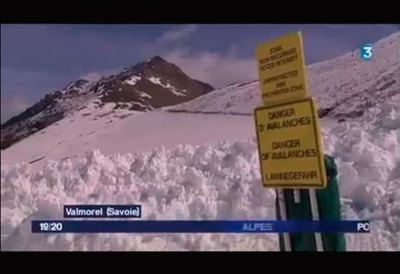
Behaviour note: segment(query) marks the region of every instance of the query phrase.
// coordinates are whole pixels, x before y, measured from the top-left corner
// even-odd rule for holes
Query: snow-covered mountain
[[[93,90],[104,104],[109,102],[116,103],[116,108],[122,108],[139,111],[148,110],[152,110],[159,107],[173,105],[194,99],[211,91],[214,88],[208,84],[190,78],[177,66],[164,60],[160,56],[156,56],[147,61],[125,69],[119,74],[100,79],[96,84]]]
[[[146,61],[125,69],[120,73],[103,78],[96,82],[90,82],[84,79],[79,79],[70,83],[62,90],[49,93],[40,101],[20,114],[10,119],[1,126],[1,149],[6,148],[18,141],[48,126],[77,111],[84,109],[89,105],[94,105],[94,109],[101,109],[107,104],[112,104],[114,109],[125,109],[135,111],[146,111],[187,101],[210,92],[214,88],[208,84],[192,79],[188,76],[177,66],[164,60],[158,55]]]
[[[1,125],[1,148],[3,149],[8,147],[14,143],[42,129],[63,118],[67,112],[80,107],[83,106],[86,101],[93,97],[88,91],[92,84],[88,81],[83,79],[79,79],[67,85],[64,89],[46,94],[44,98],[18,115],[13,117]]]

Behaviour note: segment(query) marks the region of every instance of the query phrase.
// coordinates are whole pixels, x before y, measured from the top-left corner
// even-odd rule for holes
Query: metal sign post
[[[324,155],[322,145],[316,104],[308,92],[302,37],[300,31],[260,45],[256,49],[262,104],[254,110],[255,124],[256,129],[262,181],[264,186],[276,188],[276,215],[279,220],[340,220],[340,204],[336,178],[337,173],[333,158]],[[310,233],[284,233],[279,236],[281,250],[288,251],[341,251],[346,249],[343,234],[325,234],[308,232]]]

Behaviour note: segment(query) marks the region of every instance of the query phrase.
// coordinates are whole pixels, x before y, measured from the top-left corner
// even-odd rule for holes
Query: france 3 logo
[[[361,51],[361,58],[368,61],[369,60],[371,60],[372,56],[372,44],[364,44],[363,46],[362,44]]]

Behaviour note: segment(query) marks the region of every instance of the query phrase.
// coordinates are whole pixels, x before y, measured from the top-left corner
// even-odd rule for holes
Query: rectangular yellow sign
[[[254,111],[262,180],[265,187],[298,188],[324,188],[327,183],[322,145],[320,138],[319,125],[315,104],[311,97],[295,101],[283,103],[276,105],[258,107]]]
[[[264,105],[272,104],[283,101],[304,98],[307,96],[307,83],[302,38],[300,32],[296,32],[260,45],[256,49],[256,57],[258,65],[259,80],[262,98]]]

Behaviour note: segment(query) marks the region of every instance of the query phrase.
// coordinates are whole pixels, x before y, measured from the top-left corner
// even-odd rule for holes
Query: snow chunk
[[[187,91],[185,89],[181,90],[179,90],[168,82],[169,83],[165,84],[161,83],[161,81],[159,77],[156,77],[152,76],[148,78],[146,78],[150,81],[155,84],[162,86],[162,87],[170,90],[174,95],[181,96],[188,96],[186,95]]]
[[[151,99],[152,97],[152,96],[144,92],[143,92],[136,90],[137,93],[139,93],[139,96],[144,98],[148,98]]]
[[[141,80],[141,77],[139,76],[134,75],[124,81],[123,83],[125,83],[129,85],[135,85],[137,81]]]

